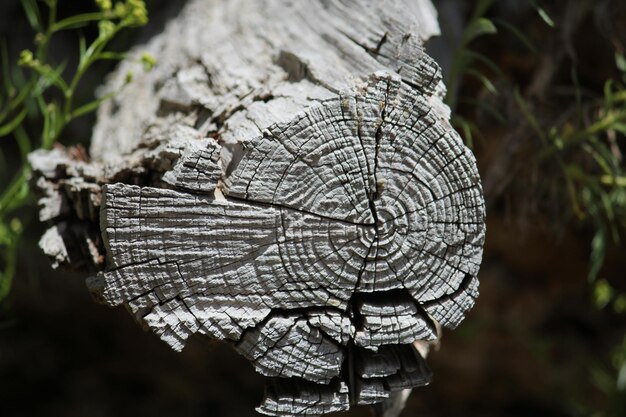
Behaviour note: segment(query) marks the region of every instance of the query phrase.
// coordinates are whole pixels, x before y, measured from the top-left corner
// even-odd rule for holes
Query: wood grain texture
[[[194,332],[229,342],[269,380],[260,412],[275,416],[316,415],[348,409],[351,404],[379,405],[380,415],[397,416],[408,389],[429,383],[431,376],[423,357],[424,346],[438,341],[438,325],[455,328],[475,302],[485,229],[482,191],[474,158],[449,123],[439,68],[423,51],[422,41],[437,32],[436,17],[429,1],[336,0],[301,2],[283,0],[243,1],[194,0],[147,47],[160,61],[153,73],[139,74],[126,91],[100,109],[89,160],[68,149],[34,153],[29,157],[43,192],[41,218],[54,224],[42,239],[41,246],[59,264],[98,271],[87,282],[95,298],[111,306],[124,305],[141,322],[177,351]],[[106,88],[115,88],[136,64],[131,60],[123,62]]]

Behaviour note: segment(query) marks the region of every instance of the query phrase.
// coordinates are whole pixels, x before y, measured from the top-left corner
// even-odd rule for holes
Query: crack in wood
[[[182,240],[167,245],[174,247],[188,241],[193,242],[194,254],[202,250],[194,226],[197,219],[213,226],[205,232],[218,244],[226,235],[233,244],[253,229],[240,229],[236,222],[257,217],[263,251],[250,247],[246,256],[225,248],[230,260],[220,260],[223,254],[211,250],[216,259],[213,267],[200,266],[205,260],[201,257],[192,257],[197,265],[190,270],[187,252],[182,252],[174,263],[184,287],[189,287],[183,298],[177,295],[153,302],[153,312],[142,315],[149,325],[179,349],[187,333],[212,328],[216,315],[200,318],[189,306],[194,294],[210,294],[214,291],[202,290],[217,272],[224,274],[219,288],[234,288],[230,281],[252,286],[248,293],[260,296],[259,301],[270,308],[259,319],[243,327],[238,316],[227,310],[221,310],[226,320],[217,325],[231,335],[237,335],[236,348],[254,362],[258,371],[268,376],[299,377],[325,383],[336,377],[345,377],[351,404],[368,403],[385,396],[387,392],[416,379],[406,375],[380,382],[384,390],[379,392],[374,381],[367,382],[353,378],[355,356],[363,347],[376,350],[383,346],[438,338],[431,315],[445,325],[454,326],[471,303],[457,301],[464,293],[473,294],[468,271],[458,287],[448,283],[438,268],[432,270],[431,286],[450,288],[444,295],[431,300],[432,290],[416,281],[416,271],[404,277],[406,267],[383,253],[389,245],[405,245],[406,240],[397,241],[399,233],[406,234],[405,240],[426,226],[404,218],[423,213],[426,208],[479,185],[455,187],[444,193],[434,192],[426,181],[415,174],[416,170],[386,165],[389,158],[396,159],[404,134],[398,130],[404,123],[388,123],[386,119],[403,113],[388,106],[403,106],[393,99],[403,88],[400,82],[389,76],[376,76],[354,101],[356,108],[348,112],[342,106],[342,116],[333,123],[346,123],[357,119],[355,141],[340,146],[361,148],[363,155],[371,154],[373,165],[362,185],[372,223],[325,215],[321,208],[312,211],[306,202],[287,200],[277,191],[287,182],[290,189],[308,190],[301,185],[303,169],[315,171],[329,164],[324,158],[348,158],[349,154],[332,144],[329,152],[306,162],[307,150],[317,152],[311,135],[292,152],[289,144],[301,134],[297,123],[272,128],[273,133],[251,142],[243,152],[241,161],[224,183],[225,201],[201,196],[202,190],[174,182],[184,193],[154,189],[136,189],[136,206],[127,203],[132,189],[120,185],[105,187],[104,210],[112,258],[143,256],[137,248],[152,241],[161,246],[167,239],[159,231],[171,217],[161,210],[176,200],[176,216],[189,216],[182,223],[189,231],[177,230]],[[465,269],[457,263],[450,263],[447,243],[441,246],[438,239],[430,241],[426,235],[419,248],[412,243],[398,254],[410,265],[416,264],[408,253],[420,254],[454,270]],[[272,151],[257,152],[267,143],[272,143],[273,149],[285,149],[292,160],[277,177],[265,167],[268,160],[279,161]],[[349,281],[350,285],[329,281],[317,287],[329,292],[330,298],[316,298],[314,288],[307,283],[311,276],[325,277],[328,272]],[[439,152],[438,144],[452,136],[436,133],[412,161],[417,167],[428,154]],[[352,328],[344,337],[330,316],[318,316],[316,325],[311,320],[311,313],[333,313],[341,316],[346,314]],[[137,274],[137,264],[116,261],[116,280],[105,280],[107,286],[119,286],[128,268]],[[436,165],[435,179],[457,161],[468,156],[465,152],[456,152]],[[192,154],[174,167],[211,172],[197,166],[198,156]],[[429,196],[420,206],[405,200],[408,191]],[[332,99],[321,103],[322,108],[312,114],[323,114],[338,103]],[[333,129],[325,140],[342,142],[343,131]],[[168,329],[162,325],[186,314],[191,318]],[[137,237],[129,241],[124,235],[122,225],[138,231]],[[161,286],[152,284],[129,302],[150,294]],[[337,183],[344,194],[360,188],[349,183]],[[263,281],[268,273],[285,275],[279,280]],[[270,192],[264,195],[258,186],[250,185],[262,181]],[[233,196],[231,190],[243,186],[244,197]],[[207,276],[194,283],[188,273]],[[315,127],[315,116],[300,118]],[[455,228],[468,223],[457,220],[448,225]],[[324,238],[330,250],[319,252]],[[337,286],[337,304],[333,304],[333,286]],[[317,366],[297,365],[314,359]],[[296,334],[305,334],[312,339],[294,339]],[[181,174],[176,179],[195,178],[192,174]],[[238,294],[230,292],[236,310]],[[301,168],[294,168],[296,160],[305,161]],[[380,175],[385,175],[385,188],[381,189]],[[351,261],[354,277],[345,268]],[[229,230],[220,237],[212,231]],[[165,250],[161,256],[171,257],[173,252]],[[431,225],[441,224],[431,215]],[[343,203],[356,209],[348,198]],[[280,322],[283,330],[273,333]],[[125,253],[114,247],[123,244]],[[348,368],[339,367],[346,359]],[[361,283],[367,274],[366,287]],[[468,242],[463,238],[461,248]],[[393,285],[403,288],[401,293]]]
[[[135,317],[178,351],[190,335],[199,333],[231,343],[261,373],[272,377],[260,412],[274,416],[315,415],[348,409],[352,405],[399,401],[399,391],[429,383],[431,374],[412,342],[436,343],[439,325],[456,328],[478,294],[477,276],[484,239],[484,199],[474,158],[447,122],[440,69],[423,51],[421,41],[434,33],[430,2],[351,0],[291,3],[285,0],[231,1],[191,0],[184,13],[150,44],[163,69],[139,76],[141,88],[131,85],[117,99],[102,106],[92,148],[93,162],[71,160],[60,150],[33,155],[31,163],[45,191],[44,219],[70,221],[74,217],[101,224],[102,248],[92,256],[107,254],[104,270],[87,282],[92,292],[109,305],[125,304]],[[42,244],[49,253],[67,238],[58,231]],[[54,249],[56,257],[75,258],[73,244]],[[111,84],[122,81],[130,63],[124,62]]]

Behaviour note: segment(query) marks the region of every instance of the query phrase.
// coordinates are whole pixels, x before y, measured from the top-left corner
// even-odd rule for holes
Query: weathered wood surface
[[[114,89],[132,69],[136,79],[120,96],[101,107],[89,161],[76,151],[60,149],[32,154],[30,159],[44,194],[40,220],[54,223],[40,243],[57,264],[99,272],[87,280],[94,297],[109,305],[123,305],[174,349],[181,350],[190,335],[198,333],[229,342],[264,375],[271,377],[260,412],[271,415],[315,415],[348,409],[350,405],[387,403],[392,416],[406,397],[400,391],[429,383],[431,374],[413,342],[435,343],[439,325],[454,329],[477,297],[477,277],[484,237],[484,201],[474,158],[448,123],[439,67],[422,50],[422,41],[437,33],[436,16],[428,0],[347,0],[296,2],[285,0],[242,1],[193,0],[147,48],[160,62],[154,72],[141,75],[132,61],[124,62],[107,86]]]

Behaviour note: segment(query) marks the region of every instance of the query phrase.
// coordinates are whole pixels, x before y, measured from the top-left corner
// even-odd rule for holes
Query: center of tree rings
[[[391,391],[426,383],[421,363],[401,349],[416,340],[436,340],[436,323],[454,328],[474,302],[484,237],[484,201],[474,158],[427,95],[392,76],[378,73],[365,85],[312,106],[287,123],[271,125],[261,136],[244,142],[240,161],[223,173],[219,144],[211,139],[198,140],[196,147],[190,147],[163,178],[171,188],[155,188],[116,184],[104,186],[102,224],[110,269],[89,282],[93,290],[110,305],[124,304],[174,349],[182,349],[187,338],[195,332],[230,341],[265,376],[295,379],[313,392],[332,394],[333,401],[367,403],[379,401]],[[281,395],[269,393],[260,411],[280,415]],[[216,199],[213,192],[218,186],[224,198]],[[373,368],[375,363],[399,364]]]

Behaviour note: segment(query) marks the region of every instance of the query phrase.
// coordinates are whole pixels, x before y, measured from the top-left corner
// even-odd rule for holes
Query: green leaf
[[[621,364],[621,366],[619,370],[617,379],[616,383],[616,387],[619,392],[622,393],[626,392],[626,362]]]
[[[496,0],[478,0],[474,8],[471,19],[469,20],[475,20],[483,16],[487,11],[493,4]]]
[[[544,145],[547,143],[546,133],[544,132],[535,116],[530,110],[528,104],[521,94],[517,86],[514,90],[514,98],[518,106],[529,123],[538,136],[542,141]]]
[[[0,123],[4,122],[5,118],[14,110],[18,108],[28,97],[31,93],[34,83],[31,81],[25,86],[21,87],[19,94],[10,101],[7,107],[0,112]]]
[[[465,62],[465,66],[469,66],[473,61],[477,61],[482,63],[494,72],[498,77],[503,78],[504,74],[498,65],[492,60],[483,54],[479,53],[469,50],[463,50],[462,53]]]
[[[474,132],[478,132],[477,126],[472,122],[457,114],[453,116],[451,121],[452,125],[458,130],[461,130],[463,134],[463,138],[465,143],[468,148],[473,149],[474,144],[473,142]]]
[[[582,88],[581,90],[577,69],[575,65],[571,65],[571,78],[574,86],[574,90],[576,102],[576,106],[578,117],[578,124],[579,128],[583,128],[584,113],[583,109],[582,98]]]
[[[36,92],[37,95],[41,95],[48,88],[53,85],[57,87],[64,94],[68,94],[69,88],[67,84],[62,76],[62,74],[66,66],[66,62],[63,63],[56,67],[57,68],[53,68],[46,66],[37,72],[40,76]]]
[[[32,150],[31,141],[23,126],[24,125],[19,125],[14,132],[14,136],[18,145],[23,161],[26,161],[27,156]]]
[[[580,147],[587,153],[592,156],[595,161],[604,173],[608,175],[612,175],[615,174],[615,169],[616,163],[614,160],[614,156],[608,148],[603,143],[597,142],[596,143],[590,144],[585,143]]]
[[[6,177],[8,179],[9,175],[7,167],[7,162],[4,151],[3,151],[1,147],[0,148],[0,189],[1,189],[5,186],[4,182]]]
[[[27,113],[27,109],[25,108],[9,122],[5,124],[0,126],[0,137],[6,136],[13,132],[23,121]]]
[[[27,178],[30,174],[30,169],[23,169],[14,180],[3,197],[0,203],[0,213],[9,213],[23,206],[30,195],[30,188],[28,184]]]
[[[27,165],[23,165],[20,172],[14,177],[9,185],[0,196],[0,219],[8,212],[14,208],[20,206],[23,202],[19,200],[18,196],[22,195],[24,186],[28,190],[28,184],[26,179],[30,174],[30,169]]]
[[[84,54],[85,56],[86,50],[86,41],[84,35],[81,33],[79,36],[79,61],[82,61]]]
[[[40,104],[40,108],[43,104],[42,113],[44,116],[44,128],[42,132],[42,148],[46,149],[50,149],[55,142],[59,133],[65,125],[66,120],[65,120],[60,106],[55,102],[51,102],[49,103],[45,103]]]
[[[493,34],[497,33],[497,29],[495,25],[487,18],[482,17],[475,20],[473,20],[465,31],[463,38],[463,45],[467,45],[469,43],[473,40],[480,36],[488,34]]]
[[[541,18],[548,26],[552,27],[556,26],[554,22],[544,9],[539,6],[535,6],[538,13]]]
[[[6,42],[3,38],[2,44],[0,50],[0,59],[2,62],[2,72],[4,85],[6,90],[5,91],[9,97],[15,93],[15,88],[11,79],[9,66],[8,49],[6,45]]]
[[[603,228],[599,227],[596,231],[591,243],[590,262],[590,267],[588,275],[588,279],[592,282],[596,280],[603,265],[606,252],[607,239],[606,232]],[[604,295],[607,291],[606,288],[600,288],[600,290]]]
[[[0,123],[2,123],[5,119],[11,112],[19,107],[28,97],[31,93],[34,84],[32,80],[29,83],[19,89],[19,94],[11,99],[7,107],[0,112]]]
[[[606,395],[614,391],[615,381],[613,374],[606,371],[603,366],[595,366],[590,368],[590,381],[598,390]],[[605,414],[593,414],[594,417],[601,416]]]
[[[473,143],[472,129],[471,126],[466,123],[464,123],[463,125],[462,123],[462,128],[465,140],[465,144],[469,149],[473,149],[474,144]]]
[[[500,123],[505,124],[506,122],[506,118],[497,108],[483,100],[478,100],[473,98],[467,97],[463,97],[458,100],[461,102],[466,103],[476,107],[484,111]]]
[[[115,96],[116,92],[115,91],[107,94],[76,109],[72,112],[71,117],[72,119],[94,111],[98,108],[101,103]]]
[[[615,62],[618,69],[622,72],[626,73],[626,57],[621,53],[616,51],[615,54]]]
[[[9,227],[2,221],[0,219],[0,245],[7,245],[11,244],[12,240],[12,234]]]
[[[5,254],[5,267],[4,271],[0,271],[0,301],[4,300],[10,292],[12,281],[14,277],[16,268],[17,260],[17,242],[13,242],[12,244],[8,245],[6,249],[4,250]]]
[[[464,72],[472,76],[480,81],[481,83],[491,94],[498,95],[498,91],[497,89],[491,81],[483,74],[476,70],[472,68],[466,68]]]
[[[69,17],[55,23],[52,27],[53,32],[70,29],[74,29],[86,26],[91,22],[98,21],[104,19],[104,14],[99,12],[95,12],[93,13],[89,13],[81,14]]]
[[[608,221],[608,227],[614,227],[614,216],[615,218],[612,202],[610,197],[608,193],[604,192],[599,192],[600,197],[606,218]]]
[[[36,0],[21,0],[22,6],[31,27],[37,32],[42,32],[43,30],[41,23],[41,17],[38,6]]]
[[[41,135],[41,144],[40,146],[45,148],[45,145],[50,141],[51,131],[50,113],[48,110],[47,104],[44,99],[42,95],[38,95],[36,98],[40,113],[43,117],[43,125]]]
[[[620,122],[616,123],[612,126],[612,129],[620,133],[625,136],[626,136],[626,123],[618,123]]]
[[[615,81],[611,78],[610,78],[604,82],[603,90],[605,101],[605,108],[608,109],[612,107],[613,101],[613,88]]]
[[[536,48],[528,38],[526,35],[525,35],[518,29],[514,26],[504,20],[495,18],[491,20],[498,26],[501,26],[505,28],[515,37],[519,40],[522,45],[524,45],[533,55],[537,52]]]

